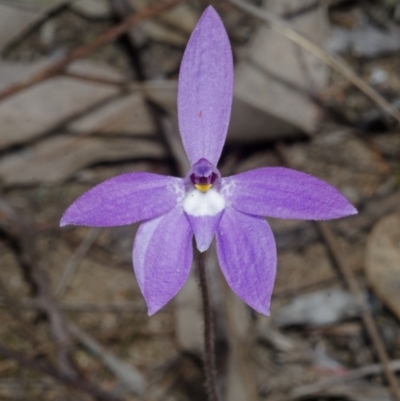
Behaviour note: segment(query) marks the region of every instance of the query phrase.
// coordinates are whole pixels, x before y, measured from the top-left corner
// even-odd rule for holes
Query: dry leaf
[[[198,20],[198,15],[194,8],[187,4],[181,4],[167,11],[161,16],[155,19],[158,24],[175,28],[174,31],[178,31],[183,32],[187,35],[190,35],[194,28]],[[146,0],[129,0],[129,2],[135,10],[140,10],[149,5]],[[142,25],[144,25],[148,22],[143,20]]]
[[[26,79],[51,63],[51,59],[45,59],[30,63],[15,62],[11,62],[2,60],[0,62],[0,90],[3,90],[9,86],[22,80]],[[1,13],[1,7],[0,10]],[[1,24],[1,18],[0,21]]]
[[[123,96],[118,99],[108,103],[89,114],[73,122],[68,128],[83,133],[99,133],[110,134],[115,133],[133,135],[150,135],[155,133],[157,129],[142,95],[138,93],[134,93],[128,96]]]
[[[289,134],[293,135],[293,126],[290,125],[277,119],[272,119],[270,115],[261,109],[253,107],[240,99],[240,95],[235,94],[233,99],[232,110],[227,139],[228,142],[236,141],[247,142],[257,139],[264,138],[272,132],[279,132],[283,135]],[[177,120],[177,82],[173,80],[155,80],[153,81],[147,81],[143,83],[131,85],[132,90],[138,90],[143,93],[146,97],[160,106],[172,117]]]
[[[400,214],[396,213],[383,218],[374,227],[368,239],[365,258],[365,266],[368,283],[382,302],[400,319]]]
[[[2,123],[0,127],[0,148],[23,143],[34,138],[55,127],[62,121],[83,112],[89,108],[99,104],[106,99],[111,97],[117,93],[117,89],[108,85],[101,85],[70,78],[62,77],[49,80],[15,96],[6,100],[0,104],[0,119]]]
[[[347,130],[339,131],[341,130],[318,134],[310,144],[305,145],[299,142],[287,148],[289,158],[295,168],[316,176],[321,179],[338,188],[351,202],[356,203],[373,195],[387,173],[387,166],[367,144],[352,132]]]
[[[71,136],[58,136],[40,142],[27,150],[2,158],[0,162],[0,176],[6,185],[23,185],[41,183],[52,183],[61,181],[71,177],[76,172],[85,167],[100,162],[130,159],[157,158],[165,157],[165,151],[159,143],[146,140],[115,138],[111,140]]]
[[[19,7],[12,7],[14,6],[0,4],[0,52],[2,51],[4,46],[8,44],[11,39],[18,33],[20,32],[22,28],[35,19],[37,15],[37,12],[31,11],[26,10]]]
[[[319,118],[320,110],[311,98],[310,93],[316,93],[323,88],[327,80],[327,66],[313,55],[293,43],[282,35],[263,24],[259,29],[248,48],[245,59],[239,63],[236,69],[236,76],[235,95],[250,109],[254,109],[250,115],[259,115],[259,126],[262,122],[260,111],[264,112],[269,119],[269,123],[264,123],[263,129],[252,131],[248,130],[245,136],[264,138],[278,135],[281,136],[301,129],[307,132],[314,132]],[[319,45],[323,45],[327,29],[327,19],[321,8],[317,7],[313,11],[298,15],[288,20],[292,27]],[[276,15],[280,15],[285,12],[292,12],[301,7],[305,7],[314,2],[309,0],[302,1],[294,0],[270,0],[265,3],[265,8],[270,12]],[[246,122],[251,119],[247,117]]]

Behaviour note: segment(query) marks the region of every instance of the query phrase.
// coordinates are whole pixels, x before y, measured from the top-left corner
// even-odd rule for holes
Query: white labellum
[[[185,198],[183,203],[183,207],[184,211],[188,214],[196,217],[203,216],[214,216],[221,212],[225,207],[225,199],[215,190],[211,189],[204,193],[200,192],[199,190],[195,189],[187,194]]]

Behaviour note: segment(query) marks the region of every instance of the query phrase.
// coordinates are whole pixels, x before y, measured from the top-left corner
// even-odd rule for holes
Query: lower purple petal
[[[222,190],[227,201],[238,210],[253,215],[293,219],[322,220],[333,219],[355,214],[358,212],[343,195],[334,187],[310,175],[290,169],[278,167],[274,168],[260,168],[222,179]]]
[[[270,303],[276,272],[276,247],[272,231],[266,221],[260,218],[247,215],[237,211],[231,207],[227,207],[224,212],[217,231],[217,249],[219,262],[223,273],[229,285],[236,294],[246,303],[260,313],[269,315]]]
[[[194,234],[196,240],[196,244],[199,251],[202,252],[206,251],[210,246],[215,233],[222,214],[224,212],[221,212],[216,215],[212,216],[194,216],[186,214]]]
[[[175,207],[183,192],[183,180],[179,178],[139,172],[120,175],[107,180],[91,189],[78,198],[66,211],[61,220],[60,225],[64,226],[69,224],[98,227],[104,227],[125,225],[160,216]]]
[[[139,286],[146,301],[149,315],[153,315],[175,296],[184,284],[189,275],[193,257],[192,242],[192,230],[181,207],[178,206],[164,215],[141,224],[137,233],[133,250],[133,264]]]

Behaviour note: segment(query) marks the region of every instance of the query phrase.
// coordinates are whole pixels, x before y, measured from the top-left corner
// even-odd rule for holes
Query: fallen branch
[[[325,244],[333,263],[339,270],[347,286],[355,298],[361,311],[361,316],[369,337],[372,341],[373,347],[382,365],[382,370],[390,386],[392,393],[397,401],[400,401],[400,391],[398,386],[397,379],[389,365],[390,363],[389,357],[382,339],[367,302],[365,293],[359,285],[352,269],[348,265],[342,254],[341,250],[335,237],[327,223],[316,221],[315,224],[319,232],[321,237]],[[284,145],[281,143],[276,146],[276,151],[286,167],[292,167]]]
[[[71,257],[64,266],[63,271],[55,290],[54,296],[59,299],[63,297],[73,279],[77,271],[79,266],[94,243],[99,236],[100,230],[93,228],[88,231],[87,236],[83,240],[79,246]]]
[[[72,62],[86,57],[105,45],[112,42],[121,35],[126,32],[135,24],[139,22],[156,16],[182,2],[184,0],[168,0],[168,1],[147,7],[128,18],[119,25],[110,29],[88,44],[70,52],[67,56],[57,61],[25,80],[12,85],[0,92],[0,101],[10,97],[36,84],[53,77],[60,73]]]
[[[342,60],[337,56],[329,53],[293,29],[280,17],[272,14],[265,10],[241,0],[228,0],[233,4],[242,10],[263,21],[269,24],[269,26],[290,40],[313,54],[332,68],[347,79],[377,105],[387,114],[391,116],[400,124],[400,111],[382,96],[366,82],[352,71],[352,69]]]
[[[31,286],[36,297],[41,311],[43,311],[49,319],[51,330],[55,338],[60,344],[58,352],[58,360],[61,372],[71,378],[77,375],[69,359],[70,337],[69,332],[67,331],[63,317],[52,298],[45,276],[37,264],[38,257],[37,257],[33,239],[34,235],[30,226],[5,200],[0,199],[0,212],[5,218],[10,228],[4,231],[11,241],[13,246],[16,251],[16,255],[24,272],[25,277]]]
[[[136,395],[140,395],[144,392],[145,382],[143,376],[138,370],[130,366],[121,360],[113,353],[105,348],[96,340],[70,321],[68,324],[68,329],[83,345],[89,349],[92,354],[99,358],[102,362],[129,391],[130,392]]]
[[[80,312],[103,313],[111,312],[112,313],[121,313],[125,312],[136,313],[145,313],[147,310],[143,301],[126,301],[124,302],[110,302],[98,303],[76,302],[68,302],[58,303],[57,306],[60,310],[72,312]],[[40,304],[35,300],[25,298],[19,302],[18,307],[26,309],[40,309]]]
[[[2,46],[1,52],[1,56],[5,57],[21,42],[28,37],[33,31],[41,26],[50,18],[56,15],[60,12],[67,7],[72,0],[59,0],[51,4],[40,11],[38,15],[20,29],[20,31],[16,34]]]
[[[293,399],[312,396],[315,395],[332,387],[338,385],[354,380],[358,380],[367,376],[378,375],[383,372],[383,368],[381,364],[372,364],[348,371],[340,375],[324,379],[312,384],[296,387],[290,394],[289,398]],[[394,360],[389,363],[390,370],[395,371],[400,371],[400,360]]]
[[[50,367],[38,362],[19,353],[8,349],[2,345],[0,345],[0,355],[5,358],[17,361],[23,367],[43,373],[67,385],[80,390],[94,397],[100,401],[122,401],[122,398],[114,394],[100,390],[97,386],[80,379],[72,377]]]

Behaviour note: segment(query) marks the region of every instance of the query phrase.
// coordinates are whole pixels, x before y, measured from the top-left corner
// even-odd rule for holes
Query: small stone
[[[71,8],[77,12],[81,13],[90,18],[106,18],[111,16],[111,9],[110,5],[107,1],[103,0],[76,0],[72,3]]]
[[[384,70],[380,68],[377,68],[373,70],[372,69],[369,79],[370,84],[375,85],[377,85],[385,83],[388,79],[388,73]]]

